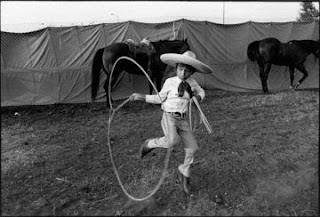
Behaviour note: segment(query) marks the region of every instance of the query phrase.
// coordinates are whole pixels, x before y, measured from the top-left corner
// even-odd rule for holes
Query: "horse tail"
[[[91,85],[91,96],[92,100],[96,100],[95,99],[97,95],[99,85],[100,75],[100,71],[103,66],[102,59],[102,57],[104,49],[102,48],[98,50],[97,51],[94,56],[93,60],[91,74],[92,72]]]
[[[259,55],[259,41],[255,41],[253,42],[248,45],[247,52],[247,57],[248,57],[250,61],[253,61],[257,60],[257,56]]]

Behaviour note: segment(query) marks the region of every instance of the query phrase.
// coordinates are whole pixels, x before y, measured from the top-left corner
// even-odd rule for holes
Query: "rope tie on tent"
[[[132,62],[137,65],[147,78],[150,83],[158,96],[162,104],[163,102],[154,84],[147,73],[145,71],[135,60],[129,57],[123,56],[116,60],[112,68],[109,81],[108,93],[110,105],[109,119],[108,121],[107,138],[110,157],[111,162],[117,179],[122,190],[126,195],[129,198],[135,201],[142,201],[147,199],[154,195],[158,191],[164,180],[168,167],[171,152],[173,148],[168,148],[164,164],[164,168],[160,179],[154,190],[152,190],[150,194],[142,198],[137,198],[129,194],[125,188],[120,178],[118,171],[114,162],[111,146],[110,139],[110,133],[111,123],[116,112],[120,109],[127,103],[131,100],[128,98],[115,108],[112,107],[111,96],[111,81],[112,75],[116,66],[119,61],[123,59],[128,60]],[[189,102],[189,106],[191,109],[191,103],[194,102],[198,109],[200,113],[201,120],[205,125],[208,132],[212,134],[212,130],[206,118],[201,110],[200,106],[196,98],[194,96]],[[189,116],[190,120],[190,126],[192,126],[191,119],[191,111]]]

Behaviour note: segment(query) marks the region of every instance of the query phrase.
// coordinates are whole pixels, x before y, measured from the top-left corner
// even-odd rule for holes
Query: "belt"
[[[186,117],[187,114],[186,113],[174,112],[166,112],[173,116],[178,117]]]

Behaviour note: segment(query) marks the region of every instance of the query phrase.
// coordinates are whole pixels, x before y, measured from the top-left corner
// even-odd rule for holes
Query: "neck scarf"
[[[185,91],[186,91],[189,93],[190,99],[192,96],[192,92],[191,87],[188,82],[187,82],[183,80],[179,85],[178,88],[179,97],[183,97]]]

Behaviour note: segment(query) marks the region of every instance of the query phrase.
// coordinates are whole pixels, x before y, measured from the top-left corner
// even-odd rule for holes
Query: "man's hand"
[[[201,102],[202,100],[201,96],[199,95],[197,95],[195,96],[198,102]]]
[[[141,101],[145,101],[145,95],[138,93],[134,93],[129,97],[130,101],[140,100]]]

